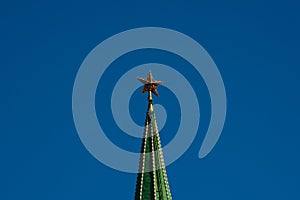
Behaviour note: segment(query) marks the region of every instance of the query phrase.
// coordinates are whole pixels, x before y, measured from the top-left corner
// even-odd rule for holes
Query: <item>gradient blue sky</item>
[[[0,199],[6,200],[25,199],[79,199],[133,199],[136,175],[119,172],[105,166],[92,157],[82,144],[76,132],[72,117],[71,100],[74,79],[82,61],[95,46],[110,36],[128,29],[147,26],[156,26],[169,28],[185,33],[203,45],[217,64],[224,80],[228,98],[228,110],[226,122],[222,136],[214,149],[205,159],[199,160],[197,156],[209,118],[209,98],[203,83],[198,94],[202,99],[204,107],[203,124],[193,144],[181,158],[167,168],[173,199],[227,199],[231,200],[264,199],[300,199],[300,133],[299,129],[300,117],[299,73],[300,73],[299,49],[300,21],[299,4],[296,0],[276,1],[172,1],[90,1],[16,1],[2,2],[0,8],[1,88],[0,159]],[[154,58],[162,62],[176,65],[176,58],[161,52],[136,53],[118,61],[122,63],[141,63],[150,61]],[[138,151],[140,143],[121,136],[111,134],[110,138],[121,147]],[[133,108],[133,117],[138,123],[144,120],[144,108],[138,111]],[[174,136],[162,133],[162,139],[164,144]],[[131,101],[141,102],[144,97],[136,93]],[[175,101],[168,104],[161,96],[161,101],[172,108],[178,106]],[[190,81],[203,81],[198,77],[192,77]]]

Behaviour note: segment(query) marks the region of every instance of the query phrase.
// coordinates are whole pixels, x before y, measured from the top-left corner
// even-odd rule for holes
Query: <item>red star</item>
[[[155,80],[154,81],[151,71],[149,71],[148,76],[146,79],[142,78],[136,78],[144,84],[144,89],[143,87],[142,93],[149,92],[151,91],[152,92],[157,96],[158,96],[158,92],[157,91],[156,86],[160,85],[164,82]]]

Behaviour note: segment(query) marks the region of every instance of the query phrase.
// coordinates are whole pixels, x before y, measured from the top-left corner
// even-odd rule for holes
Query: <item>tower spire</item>
[[[154,111],[152,100],[152,93],[158,96],[158,93],[155,87],[163,83],[162,81],[158,81],[154,80],[151,72],[149,71],[147,79],[141,78],[136,78],[144,84],[144,87],[142,93],[148,92],[148,106],[145,123],[144,133],[140,155],[139,170],[137,178],[135,196],[135,200],[172,200],[163,157],[163,156],[161,143],[156,121]]]

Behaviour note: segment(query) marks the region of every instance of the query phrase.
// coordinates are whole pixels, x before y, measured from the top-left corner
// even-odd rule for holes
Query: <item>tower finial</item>
[[[158,92],[156,88],[156,86],[160,85],[164,82],[162,81],[160,81],[154,80],[152,75],[151,71],[148,72],[148,76],[145,80],[145,78],[142,78],[138,77],[137,79],[144,84],[144,89],[143,87],[142,93],[149,92],[148,97],[149,102],[151,100],[152,102],[152,97],[151,92],[152,92],[157,96],[158,96]]]

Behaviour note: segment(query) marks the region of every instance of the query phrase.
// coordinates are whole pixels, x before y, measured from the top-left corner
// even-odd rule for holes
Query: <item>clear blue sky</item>
[[[6,200],[27,199],[76,199],[133,199],[135,187],[136,175],[119,172],[104,166],[90,155],[80,141],[73,122],[71,102],[73,84],[77,72],[83,60],[96,45],[110,36],[125,30],[138,27],[151,26],[165,27],[185,33],[203,45],[217,64],[224,80],[228,99],[228,112],[222,136],[213,151],[204,160],[199,160],[197,156],[209,118],[209,99],[205,86],[199,88],[198,95],[203,103],[203,122],[196,140],[184,155],[167,169],[173,199],[224,199],[233,200],[274,199],[300,199],[300,161],[299,157],[300,147],[299,115],[300,111],[299,76],[300,72],[299,49],[300,21],[299,4],[296,0],[276,1],[178,1],[112,1],[108,3],[97,1],[49,1],[45,3],[38,1],[16,1],[2,2],[0,8],[0,50],[1,119],[0,128],[0,199]],[[118,62],[123,63],[141,63],[155,60],[175,66],[182,61],[162,52],[153,51],[146,53],[136,52]],[[115,124],[108,122],[113,133],[109,138],[124,149],[139,151],[140,141],[132,140],[113,128]],[[162,131],[163,144],[172,139],[172,125]],[[139,123],[144,121],[144,109],[138,112],[133,108],[133,118]],[[178,106],[175,101],[170,103],[164,100],[162,94],[161,101],[172,108]],[[139,102],[143,97],[136,93],[132,101]],[[198,77],[194,77],[192,81],[203,81]]]

